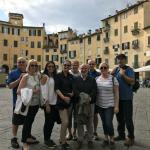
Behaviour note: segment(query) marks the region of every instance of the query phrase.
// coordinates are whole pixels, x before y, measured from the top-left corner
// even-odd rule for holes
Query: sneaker
[[[55,148],[57,146],[55,142],[52,140],[48,140],[44,142],[45,144],[46,145],[50,148]]]
[[[11,139],[11,146],[16,149],[18,149],[20,147],[18,141],[17,143],[17,138],[15,137]]]
[[[70,149],[70,145],[67,143],[63,144],[62,145],[62,149],[60,150],[63,150]]]
[[[134,143],[134,138],[127,138],[124,143],[125,146],[132,146]]]
[[[77,141],[77,136],[75,135],[74,134],[72,139],[73,141]]]
[[[73,136],[70,134],[69,134],[66,139],[68,140],[68,141],[73,139]]]
[[[88,148],[90,149],[94,148],[94,146],[93,141],[88,141]]]
[[[125,139],[125,137],[123,136],[118,136],[113,139],[116,141],[126,140]]]

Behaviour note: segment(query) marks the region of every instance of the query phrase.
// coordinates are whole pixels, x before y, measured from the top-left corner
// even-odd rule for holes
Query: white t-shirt
[[[48,84],[47,82],[48,86],[48,100],[50,105],[56,105],[57,100],[57,96],[54,89],[54,83],[55,85],[54,80],[52,77],[49,77],[48,80]]]
[[[97,94],[96,105],[103,108],[114,107],[114,93],[113,84],[115,85],[119,85],[119,84],[116,78],[114,76],[114,84],[113,82],[112,75],[109,75],[109,77],[105,79],[100,76],[96,79],[97,87]]]

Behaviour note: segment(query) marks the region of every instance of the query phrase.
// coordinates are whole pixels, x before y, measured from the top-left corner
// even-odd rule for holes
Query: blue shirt
[[[119,70],[120,72],[119,66],[116,70],[114,75],[117,79],[119,83],[119,99],[122,100],[131,100],[133,99],[133,95],[132,86],[127,83],[124,78],[120,75]],[[127,75],[129,77],[134,78],[134,70],[133,72],[132,68],[128,67],[127,68],[125,71],[125,75]]]
[[[93,71],[89,71],[88,74],[89,76],[95,78],[99,76],[101,74],[95,70]]]
[[[10,72],[10,73],[8,77],[7,83],[9,84],[15,81],[19,78],[22,73],[20,69],[19,70],[18,68],[14,70]],[[17,90],[18,86],[16,86],[16,87],[12,89],[13,97],[13,108],[15,106],[17,98]]]

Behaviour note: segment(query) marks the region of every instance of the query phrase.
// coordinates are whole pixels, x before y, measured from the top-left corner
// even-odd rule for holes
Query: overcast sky
[[[115,10],[119,10],[125,7],[126,7],[127,3],[132,4],[137,0],[0,0],[0,20],[7,21],[8,21],[8,13],[11,12],[16,13],[20,13],[24,15],[24,25],[29,26],[42,26],[43,22],[45,25],[47,33],[57,32],[63,30],[67,29],[67,27],[71,27],[73,30],[77,30],[78,34],[79,33],[87,32],[90,29],[95,30],[95,29],[100,27],[100,20],[106,17],[111,14],[115,14]]]

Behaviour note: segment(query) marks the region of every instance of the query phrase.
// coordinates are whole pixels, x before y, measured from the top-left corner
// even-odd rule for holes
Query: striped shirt
[[[97,87],[97,94],[96,105],[103,108],[114,107],[114,92],[113,85],[119,85],[119,84],[116,78],[114,76],[114,80],[111,74],[110,76],[109,74],[108,78],[105,79],[100,76],[96,79]]]

